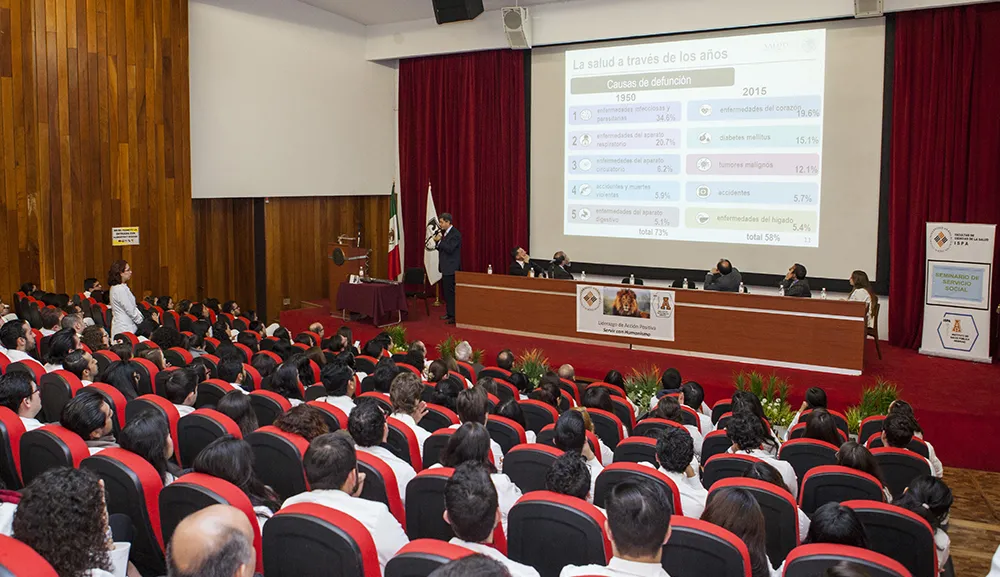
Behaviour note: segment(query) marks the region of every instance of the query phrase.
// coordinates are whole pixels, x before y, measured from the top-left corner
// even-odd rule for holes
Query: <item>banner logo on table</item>
[[[945,252],[951,247],[952,236],[951,232],[945,227],[937,227],[931,231],[931,245],[939,252]]]
[[[582,332],[670,341],[674,341],[675,297],[674,291],[615,286],[601,287],[578,285],[577,331]]]
[[[979,332],[974,318],[971,314],[948,312],[942,318],[938,328],[938,334],[943,348],[948,350],[968,352],[972,350],[979,336]]]
[[[654,310],[655,316],[659,318],[670,318],[673,314],[673,309],[674,307],[671,295],[661,294],[662,299]]]
[[[595,311],[599,309],[602,302],[602,298],[598,289],[594,287],[589,286],[583,288],[580,298],[581,303],[586,310],[591,311]]]

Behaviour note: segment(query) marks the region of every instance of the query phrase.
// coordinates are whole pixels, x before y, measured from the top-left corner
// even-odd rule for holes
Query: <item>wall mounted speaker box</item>
[[[438,24],[443,24],[452,22],[473,20],[484,11],[483,0],[433,0],[435,18]]]
[[[501,14],[505,32],[510,48],[519,50],[530,49],[532,45],[531,38],[531,22],[528,9],[523,7],[506,7],[501,9]]]
[[[883,16],[883,0],[855,0],[855,18],[862,18],[879,17]]]

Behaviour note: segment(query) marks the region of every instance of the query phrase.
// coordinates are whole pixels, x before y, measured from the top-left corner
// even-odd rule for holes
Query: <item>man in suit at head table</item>
[[[536,276],[541,276],[544,272],[542,268],[530,261],[530,257],[523,247],[518,246],[511,250],[511,254],[513,261],[510,266],[508,274],[514,276],[528,277],[530,271],[534,270]]]
[[[781,283],[781,286],[784,290],[784,296],[811,298],[811,292],[807,277],[807,269],[802,264],[796,263],[790,267],[785,277]]]
[[[576,278],[568,271],[571,265],[569,257],[562,250],[554,254],[552,262],[550,266],[550,278],[566,280],[573,280]]]
[[[441,318],[451,324],[455,324],[455,273],[461,269],[461,247],[462,241],[460,232],[453,225],[451,213],[442,213],[439,218],[440,231],[434,238],[436,249],[439,253],[439,270],[442,275],[442,295],[446,304],[446,314]]]

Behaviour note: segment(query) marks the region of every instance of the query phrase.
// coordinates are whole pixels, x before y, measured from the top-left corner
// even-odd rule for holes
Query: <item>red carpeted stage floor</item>
[[[1000,366],[929,357],[910,350],[882,345],[883,359],[877,360],[873,341],[869,340],[864,376],[856,377],[783,369],[604,347],[470,330],[458,329],[439,320],[444,307],[432,307],[430,318],[420,308],[404,323],[409,340],[423,340],[430,350],[451,334],[469,341],[477,349],[485,349],[489,365],[499,350],[510,347],[515,353],[532,348],[541,348],[554,366],[566,363],[573,365],[578,376],[599,379],[612,367],[624,373],[634,367],[678,368],[685,380],[695,380],[704,386],[709,404],[732,393],[732,375],[742,369],[757,369],[767,373],[775,372],[788,380],[792,387],[790,401],[794,406],[802,402],[807,387],[818,386],[826,390],[832,408],[840,410],[857,403],[862,387],[873,383],[877,375],[899,384],[904,398],[913,404],[927,440],[931,441],[945,466],[1000,471],[1000,429],[995,418],[999,408]],[[280,322],[294,334],[307,328],[310,323],[320,321],[328,331],[335,330],[343,324],[339,317],[330,317],[323,301],[324,308],[310,308],[281,312]],[[366,341],[379,331],[370,321],[349,323],[357,340]],[[525,319],[525,331],[531,331],[530,319]]]

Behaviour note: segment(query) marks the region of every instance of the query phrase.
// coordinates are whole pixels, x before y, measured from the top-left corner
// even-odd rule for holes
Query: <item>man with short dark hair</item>
[[[699,519],[704,510],[708,494],[701,482],[695,470],[696,464],[694,460],[695,454],[692,437],[685,431],[674,427],[667,427],[658,433],[656,446],[657,460],[660,472],[670,478],[679,490],[683,516]]]
[[[231,300],[226,302],[222,306],[222,312],[230,314],[238,318],[241,314],[241,310],[238,304],[234,301]]]
[[[416,437],[421,456],[422,458],[424,442],[431,436],[431,432],[421,427],[418,423],[427,414],[427,403],[422,400],[422,395],[425,387],[419,377],[408,370],[403,370],[392,379],[389,392],[391,401],[394,411],[392,416],[410,429]]]
[[[239,359],[233,358],[225,358],[219,362],[218,366],[217,373],[219,379],[229,383],[237,390],[248,395],[249,391],[244,388],[243,384],[246,378],[245,370],[243,364]]]
[[[546,475],[545,482],[545,488],[549,491],[585,500],[594,497],[590,494],[591,488],[591,480],[590,471],[585,458],[582,454],[578,454],[574,452],[566,452],[553,463]]]
[[[798,263],[790,267],[785,277],[781,283],[781,286],[784,292],[784,296],[810,298],[811,292],[807,278],[807,272],[806,267]]]
[[[53,335],[59,328],[60,322],[65,314],[62,310],[46,307],[40,310],[39,314],[41,319],[42,327],[40,331],[43,337]]]
[[[496,361],[499,368],[509,371],[512,371],[515,360],[515,356],[510,349],[505,349],[498,353]]]
[[[585,422],[582,415],[576,411],[565,411],[559,418],[555,426],[554,446],[559,449],[566,452],[574,452],[582,455],[587,461],[587,465],[590,470],[591,478],[588,501],[592,503],[596,478],[603,470],[603,466],[596,458],[587,440]]]
[[[607,520],[604,526],[611,541],[614,556],[606,566],[593,565],[585,566],[565,566],[559,577],[595,576],[626,577],[669,577],[661,564],[663,545],[668,541],[670,534],[670,518],[673,513],[672,506],[664,490],[649,481],[636,479],[624,481],[612,487],[606,499]]]
[[[63,317],[60,323],[60,328],[63,329],[71,328],[79,336],[81,336],[86,327],[84,321],[82,314],[78,313],[74,313],[72,314],[68,314]]]
[[[195,512],[185,518],[177,525],[167,549],[167,577],[253,577],[256,566],[256,555],[253,544],[254,532],[246,515],[233,506],[217,504]]]
[[[400,524],[383,503],[360,498],[365,480],[365,474],[357,471],[357,453],[350,437],[341,431],[318,436],[310,444],[303,458],[303,465],[311,490],[288,498],[281,508],[303,503],[312,503],[338,510],[354,518],[368,530],[375,544],[381,569],[384,573],[386,563],[409,541]],[[365,407],[364,403],[357,408]]]
[[[75,433],[83,439],[88,446],[90,454],[94,455],[106,448],[114,448],[119,447],[113,435],[112,410],[101,394],[89,388],[85,388],[76,394],[63,408],[59,423],[65,428]]]
[[[541,276],[544,271],[540,266],[531,262],[530,257],[523,247],[518,246],[511,250],[511,255],[512,261],[509,267],[508,275],[514,276],[529,277],[530,271],[534,270],[536,276]]]
[[[742,281],[741,273],[726,259],[721,259],[713,270],[706,274],[703,290],[711,290],[725,292],[739,292]]]
[[[357,403],[348,420],[348,431],[356,444],[359,451],[365,452],[379,458],[390,467],[395,475],[401,500],[405,503],[406,490],[407,484],[417,475],[411,464],[399,458],[388,449],[383,446],[388,437],[388,425],[382,409],[374,400],[362,398]]]
[[[339,409],[349,416],[355,407],[353,399],[356,384],[353,370],[342,362],[336,361],[327,364],[322,368],[320,378],[322,384],[326,390],[326,395],[315,400],[327,403]]]
[[[558,251],[553,256],[550,266],[550,278],[564,280],[575,280],[573,274],[569,272],[571,265],[570,259],[566,253],[562,251]]]
[[[0,351],[13,363],[28,360],[38,362],[30,356],[29,351],[35,350],[36,346],[35,337],[27,321],[17,319],[4,323],[0,328],[0,344],[4,348]]]
[[[444,520],[450,525],[455,536],[450,542],[489,557],[503,564],[514,577],[539,577],[539,572],[533,568],[510,560],[492,546],[495,530],[501,519],[497,493],[488,471],[481,463],[466,462],[459,465],[445,485],[445,507]]]
[[[463,423],[473,422],[486,425],[488,418],[489,407],[487,394],[484,388],[477,387],[462,390],[456,400],[456,410],[461,424],[450,425],[449,429],[458,429]],[[491,438],[490,442],[493,461],[498,473],[502,472],[503,458],[503,451],[497,442]]]
[[[455,324],[455,273],[461,269],[461,252],[462,240],[460,232],[453,225],[452,215],[448,213],[442,213],[439,218],[440,232],[434,237],[435,247],[439,254],[439,270],[442,276],[442,296],[446,304],[446,315],[441,318],[451,324]]]
[[[164,385],[164,395],[166,399],[172,403],[179,413],[181,418],[195,411],[195,404],[197,396],[196,381],[189,369],[183,368],[171,372]]]
[[[81,349],[71,352],[64,360],[63,365],[64,369],[76,375],[84,386],[90,385],[96,377],[98,373],[98,365],[93,356]]]
[[[883,421],[881,436],[882,442],[885,447],[895,448],[909,450],[909,445],[915,435],[915,430],[911,416],[898,413],[890,412]],[[923,457],[928,464],[932,475],[936,477],[940,477],[930,460],[925,457]]]
[[[703,435],[714,430],[714,425],[711,420],[711,409],[706,405],[704,400],[705,396],[703,387],[698,383],[694,381],[687,381],[681,386],[682,398],[684,404],[694,410],[699,415],[699,430]]]
[[[0,377],[0,406],[6,407],[19,416],[27,432],[41,427],[42,423],[35,418],[41,410],[42,406],[40,391],[38,387],[27,373],[20,371],[12,371]]]
[[[86,298],[91,298],[91,293],[94,291],[100,291],[104,289],[100,283],[97,278],[88,278],[84,280],[83,285],[84,289],[83,293]]]

